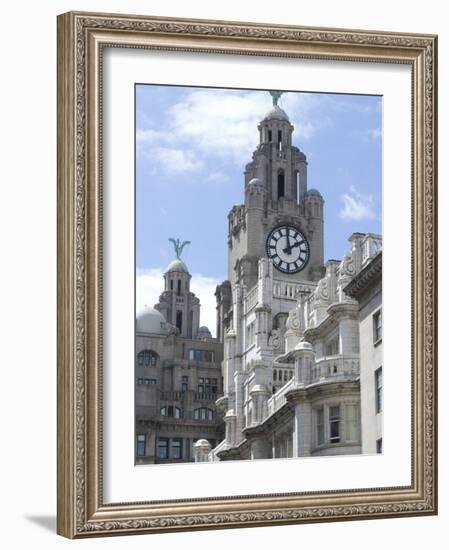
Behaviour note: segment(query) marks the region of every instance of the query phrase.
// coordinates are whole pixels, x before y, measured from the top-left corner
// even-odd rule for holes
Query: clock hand
[[[284,253],[291,254],[292,249],[296,247],[301,245],[302,243],[302,241],[298,241],[300,242],[295,242],[293,245],[289,246],[284,249],[283,250]]]

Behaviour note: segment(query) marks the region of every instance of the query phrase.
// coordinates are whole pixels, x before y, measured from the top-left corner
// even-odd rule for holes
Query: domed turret
[[[306,197],[315,197],[322,198],[322,196],[320,192],[316,189],[314,188],[310,188],[305,194]]]
[[[186,265],[183,261],[179,259],[175,259],[169,264],[167,268],[166,273],[174,272],[189,273],[188,269]]]
[[[283,109],[281,109],[278,105],[274,105],[268,112],[265,116],[263,120],[281,120],[285,121],[290,122],[288,116]]]
[[[254,187],[265,188],[265,186],[262,180],[258,178],[252,178],[248,183],[247,185],[250,186]]]
[[[212,339],[212,336],[210,331],[207,326],[202,326],[198,328],[197,339],[200,340],[207,340]]]
[[[137,332],[140,332],[152,334],[165,334],[167,331],[167,326],[166,321],[164,317],[160,312],[155,309],[151,307],[146,306],[137,316],[136,324],[136,328]]]

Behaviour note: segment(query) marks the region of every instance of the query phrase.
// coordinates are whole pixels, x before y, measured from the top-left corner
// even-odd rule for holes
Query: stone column
[[[312,440],[312,408],[310,402],[302,400],[296,402],[294,410],[295,414],[294,421],[293,444],[293,457],[311,456]]]
[[[295,359],[295,385],[305,385],[309,383],[312,377],[312,369],[315,362],[315,354],[311,343],[303,341],[298,343],[293,352]]]
[[[251,459],[263,459],[272,458],[272,447],[271,438],[258,437],[251,440]]]
[[[225,425],[225,438],[227,445],[232,446],[236,445],[236,417],[235,413],[233,409],[229,409],[225,415],[224,419]]]

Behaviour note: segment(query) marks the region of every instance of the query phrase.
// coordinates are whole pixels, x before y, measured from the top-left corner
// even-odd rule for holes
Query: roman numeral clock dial
[[[267,238],[266,245],[268,258],[272,259],[275,267],[280,271],[286,273],[296,273],[302,270],[306,265],[309,259],[310,251],[308,241],[298,228],[288,224],[279,226],[271,230]]]

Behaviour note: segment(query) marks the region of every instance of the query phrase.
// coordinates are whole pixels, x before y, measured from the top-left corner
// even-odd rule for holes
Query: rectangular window
[[[171,458],[174,459],[181,459],[182,457],[182,440],[180,439],[172,439],[171,444]]]
[[[137,437],[137,453],[136,453],[138,457],[142,457],[145,456],[146,448],[146,435],[144,434],[138,434]]]
[[[340,442],[340,407],[341,406],[338,405],[329,407],[329,439],[330,443],[336,443]]]
[[[376,440],[376,450],[377,454],[382,454],[383,450],[383,442],[382,438]]]
[[[138,385],[142,385],[144,383],[143,378],[138,378],[137,381]]]
[[[325,408],[321,407],[316,411],[316,418],[317,440],[317,445],[321,445],[324,444],[324,409]]]
[[[157,454],[158,458],[163,459],[167,459],[168,457],[168,439],[166,438],[159,438],[158,441]]]
[[[359,437],[359,408],[358,404],[347,404],[345,407],[345,421],[346,437],[346,441],[358,441]]]
[[[213,362],[214,360],[214,352],[209,350],[201,350],[189,349],[189,360],[201,361],[208,362]]]
[[[382,394],[383,388],[383,383],[382,366],[375,371],[375,401],[376,413],[380,413],[383,408],[383,398]]]
[[[181,386],[181,391],[183,392],[187,392],[188,390],[188,384],[186,383],[182,383]]]
[[[379,342],[382,338],[382,314],[381,310],[380,310],[373,315],[373,335],[374,343],[375,343]]]
[[[330,356],[337,355],[339,350],[339,338],[337,337],[327,343],[326,346],[326,356]]]

